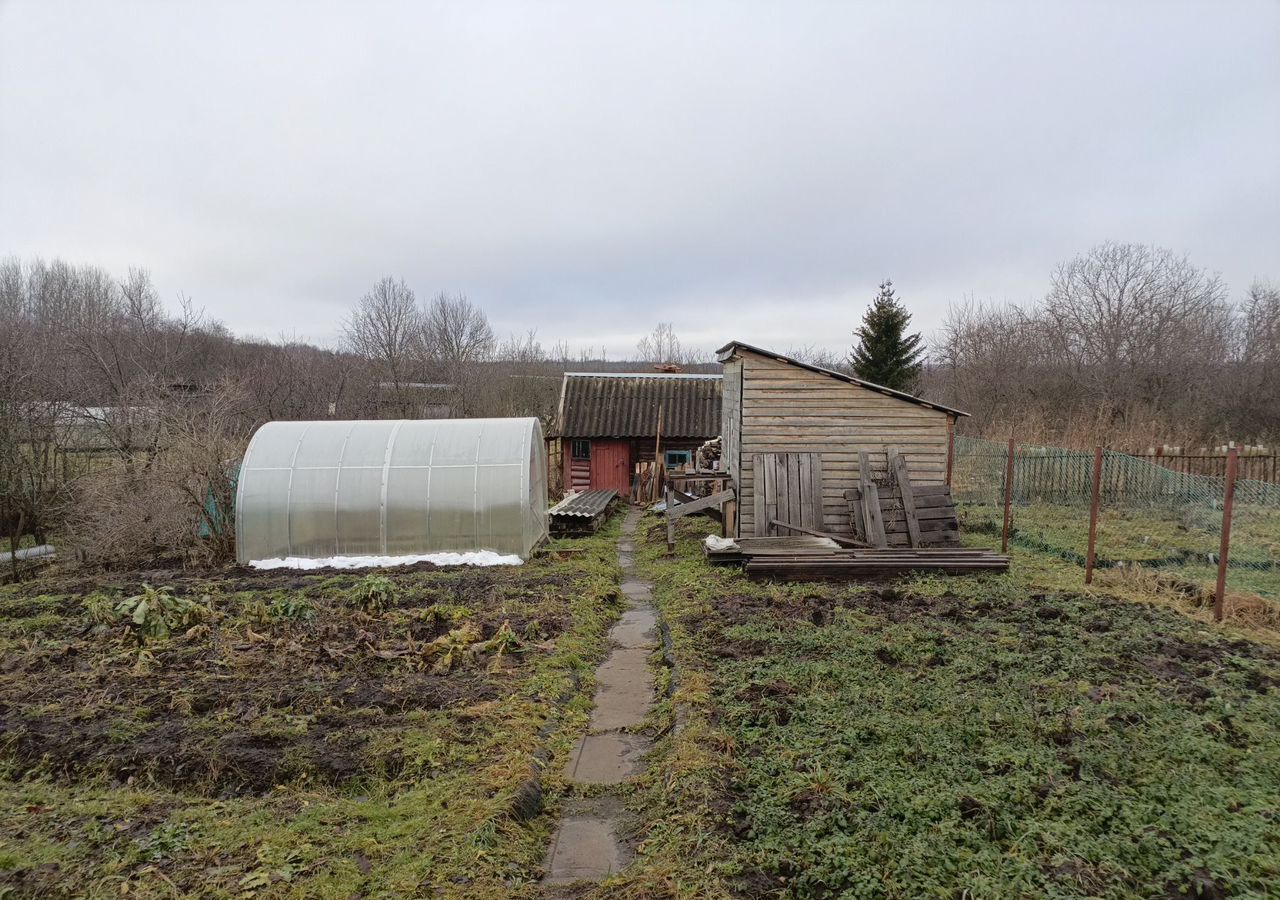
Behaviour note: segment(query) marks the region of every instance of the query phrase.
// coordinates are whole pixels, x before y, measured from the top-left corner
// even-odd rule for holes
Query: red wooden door
[[[631,476],[630,442],[621,440],[593,440],[591,451],[591,489],[616,489],[623,498],[629,496]]]

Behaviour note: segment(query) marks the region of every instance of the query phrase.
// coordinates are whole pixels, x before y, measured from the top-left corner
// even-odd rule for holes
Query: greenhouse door
[[[591,489],[616,489],[622,497],[629,496],[631,476],[630,442],[621,440],[596,440],[592,442]]]

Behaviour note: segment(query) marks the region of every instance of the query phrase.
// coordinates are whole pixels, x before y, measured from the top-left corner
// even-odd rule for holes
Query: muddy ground
[[[5,588],[0,604],[0,766],[10,780],[42,773],[66,781],[98,776],[110,784],[151,784],[211,797],[264,793],[277,784],[303,780],[337,785],[367,775],[393,780],[406,773],[396,733],[435,710],[475,705],[499,697],[509,672],[563,630],[569,577],[548,566],[438,571],[429,565],[388,571],[398,589],[385,610],[365,612],[357,597],[361,575],[321,570],[305,574],[237,568],[210,571],[158,570],[87,577],[74,575]],[[86,599],[128,597],[146,585],[171,587],[174,595],[200,601],[211,613],[203,624],[160,643],[141,644],[128,623],[105,625],[91,617]],[[474,641],[489,639],[506,623],[519,640],[520,648],[497,662],[460,659],[447,674],[435,673],[422,648],[465,623],[475,628]]]

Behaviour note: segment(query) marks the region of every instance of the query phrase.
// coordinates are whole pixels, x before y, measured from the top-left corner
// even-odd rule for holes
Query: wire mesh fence
[[[1170,571],[1186,581],[1214,587],[1222,554],[1227,475],[1204,475],[1172,470],[1154,461],[1103,449],[1098,470],[1098,501],[1094,566],[1100,570],[1128,565]],[[1095,452],[1015,443],[1010,467],[1009,445],[999,442],[956,436],[953,463],[953,493],[961,507],[964,529],[1001,538],[1004,528],[1006,475],[1012,473],[1007,497],[1010,515],[1008,539],[1012,545],[1051,554],[1087,566],[1095,461]],[[1280,483],[1236,477],[1228,534],[1226,582],[1227,590],[1249,593],[1280,603]]]

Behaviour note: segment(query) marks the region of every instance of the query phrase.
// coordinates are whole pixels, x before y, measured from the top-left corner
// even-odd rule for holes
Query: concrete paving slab
[[[633,579],[628,579],[621,582],[620,589],[624,596],[634,601],[646,603],[651,601],[650,585],[646,582]]]
[[[585,735],[578,743],[566,764],[566,777],[573,782],[583,784],[610,785],[619,784],[634,775],[640,770],[642,757],[652,744],[645,736],[615,732],[607,732],[602,734]]]
[[[657,617],[652,607],[639,606],[626,610],[608,634],[612,642],[623,647],[635,649],[654,649],[658,643]]]
[[[655,699],[654,679],[647,662],[649,649],[620,647],[613,651],[609,657],[597,670],[597,686],[590,726],[596,732],[639,725],[652,707]]]
[[[629,854],[616,836],[614,826],[618,812],[607,802],[584,805],[580,810],[568,810],[551,844],[543,884],[566,884],[578,881],[599,881],[621,870],[627,863]]]

